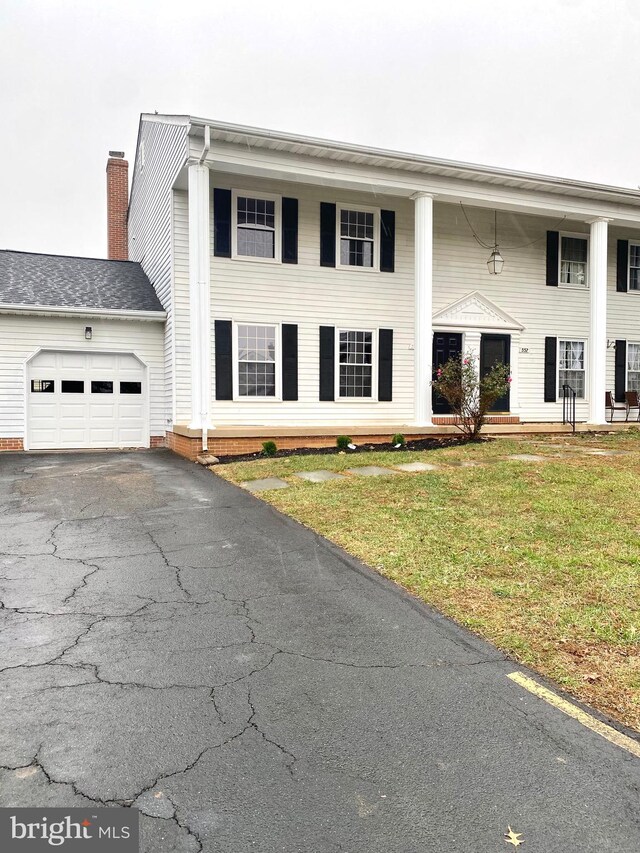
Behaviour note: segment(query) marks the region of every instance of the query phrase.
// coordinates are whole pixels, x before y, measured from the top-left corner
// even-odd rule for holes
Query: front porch
[[[407,441],[414,441],[429,437],[460,435],[460,430],[456,427],[452,417],[435,417],[433,426],[418,428],[412,425],[384,424],[362,426],[320,427],[284,427],[248,426],[226,427],[208,431],[207,452],[216,455],[238,455],[261,452],[264,441],[273,440],[279,449],[291,449],[335,447],[338,435],[349,435],[356,444],[386,444],[395,433],[402,433]],[[521,423],[516,415],[495,415],[489,417],[482,434],[489,436],[507,435],[518,436],[529,436],[533,434],[572,434],[571,426],[560,423]],[[166,434],[167,447],[180,455],[193,461],[202,453],[202,431],[175,424]],[[585,423],[577,423],[576,432],[615,432],[630,428],[628,423],[616,423],[595,427]]]

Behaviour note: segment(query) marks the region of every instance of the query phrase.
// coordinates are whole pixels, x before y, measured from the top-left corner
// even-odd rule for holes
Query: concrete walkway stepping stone
[[[456,461],[458,460],[449,460],[446,464],[450,466],[457,467],[469,468],[478,467],[482,464],[476,461],[468,460]]]
[[[600,456],[616,456],[627,455],[631,452],[620,450],[611,449],[589,448],[579,448],[581,452],[589,455]]]
[[[542,455],[528,454],[516,454],[507,456],[507,459],[518,461],[529,462],[544,462],[549,461],[550,457],[540,456]]]
[[[345,479],[342,475],[328,470],[318,470],[316,471],[312,471],[298,472],[293,475],[297,477],[313,483],[318,483],[338,479]]]
[[[289,484],[280,478],[274,477],[268,477],[270,478],[258,479],[240,483],[241,487],[251,492],[259,492],[276,489],[288,488]]]
[[[371,466],[365,466],[347,469],[348,473],[359,476],[376,476],[397,474],[401,472],[391,469],[373,465]]]
[[[400,471],[409,473],[430,471],[437,470],[439,466],[433,464],[416,461],[414,462],[404,463],[395,465],[395,468]]]

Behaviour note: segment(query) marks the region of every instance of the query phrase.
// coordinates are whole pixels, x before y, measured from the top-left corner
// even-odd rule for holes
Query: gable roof
[[[25,306],[60,309],[85,309],[102,313],[127,311],[157,312],[164,316],[164,310],[150,282],[139,263],[134,262],[43,254],[38,254],[8,250],[0,250],[0,305]]]

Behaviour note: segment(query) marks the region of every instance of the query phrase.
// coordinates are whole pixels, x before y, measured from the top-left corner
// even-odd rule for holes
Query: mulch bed
[[[356,446],[356,450],[339,451],[336,446],[319,448],[302,448],[278,450],[274,455],[268,457],[261,451],[249,454],[217,456],[221,464],[255,460],[265,458],[279,458],[295,456],[316,455],[329,455],[343,452],[349,455],[368,453],[372,451],[379,452],[395,452],[400,454],[409,451],[431,450],[464,445],[469,441],[461,436],[450,436],[441,438],[427,438],[407,442],[405,446],[397,449],[390,443],[357,445],[357,437],[353,439]],[[493,441],[493,438],[484,438],[480,441]]]

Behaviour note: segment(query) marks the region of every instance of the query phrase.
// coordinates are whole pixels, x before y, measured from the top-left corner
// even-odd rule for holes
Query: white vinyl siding
[[[325,268],[319,264],[320,202],[335,202],[338,209],[363,209],[374,200],[371,195],[300,184],[293,193],[291,186],[275,181],[252,179],[251,190],[299,198],[299,264],[257,265],[249,261],[211,257],[212,318],[254,323],[257,318],[268,324],[298,323],[299,400],[288,402],[264,399],[256,403],[211,400],[212,423],[222,426],[336,426],[390,424],[407,429],[413,421],[414,289],[414,202],[387,196],[382,207],[396,211],[395,273],[343,267]],[[476,290],[523,325],[523,331],[512,335],[511,361],[515,371],[510,410],[528,422],[562,421],[562,402],[544,403],[544,340],[549,335],[564,340],[586,340],[588,353],[589,317],[589,291],[587,287],[546,287],[546,231],[557,227],[557,218],[505,213],[501,219],[501,239],[506,247],[536,240],[534,244],[505,252],[505,267],[501,276],[489,276],[486,266],[486,250],[477,245],[457,205],[435,201],[434,210],[434,313]],[[394,329],[393,402],[335,400],[319,402],[319,328],[322,324],[344,329],[373,329],[383,326]],[[182,329],[176,339],[178,422],[187,425],[190,415],[190,386],[188,308],[188,255],[186,191],[175,191],[176,327]],[[640,340],[640,307],[629,310],[629,298],[616,292],[616,239],[630,237],[611,226],[608,251],[608,338]],[[475,207],[472,220],[479,233],[493,233],[493,211]],[[246,185],[246,177],[214,175],[212,184],[226,189]],[[607,388],[614,388],[614,348],[607,350]],[[588,419],[588,400],[578,400],[576,413],[579,422]],[[571,233],[589,237],[588,224],[570,221]],[[461,329],[466,343],[480,334]],[[503,332],[496,319],[496,325],[484,331]],[[215,367],[212,327],[212,376]]]
[[[83,318],[46,317],[0,314],[0,386],[2,401],[0,408],[0,437],[23,437],[25,427],[25,400],[27,384],[26,360],[39,350],[71,350],[87,353],[134,353],[148,365],[148,374],[150,406],[150,435],[165,435],[163,326],[162,322],[143,322],[126,320],[90,319],[94,334],[90,342],[84,339],[84,327],[88,321]],[[45,375],[36,378],[49,378]]]
[[[138,161],[134,164],[129,217],[129,256],[131,260],[139,261],[155,289],[166,312],[164,358],[165,370],[165,426],[170,425],[174,418],[174,349],[175,327],[173,287],[174,264],[172,255],[173,221],[172,186],[181,167],[186,162],[188,149],[187,124],[182,122],[143,120],[140,129],[140,143]]]

